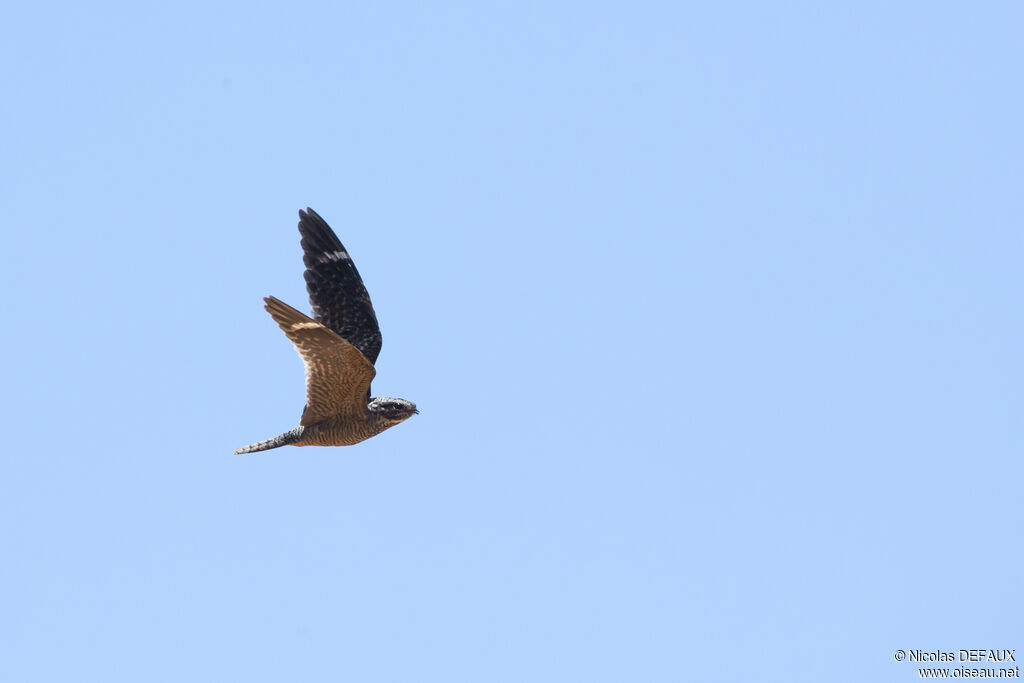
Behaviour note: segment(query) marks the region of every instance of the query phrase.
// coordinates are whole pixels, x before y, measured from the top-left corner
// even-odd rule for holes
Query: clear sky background
[[[0,490],[0,680],[30,683],[353,681],[357,682],[917,681],[916,666],[893,661],[895,650],[1024,649],[1022,565],[1024,154],[1020,3],[580,3],[518,1],[489,3],[21,3],[0,23],[0,196],[3,210],[2,463]],[[373,392],[415,400],[420,416],[352,448],[289,448],[243,457],[232,450],[296,427],[304,401],[301,361],[261,305],[269,293],[307,311],[296,211],[309,205],[325,216],[353,255],[375,303],[385,340]]]

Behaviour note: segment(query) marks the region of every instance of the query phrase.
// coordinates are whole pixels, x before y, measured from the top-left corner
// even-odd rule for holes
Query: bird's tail
[[[244,454],[272,449],[291,444],[301,439],[305,431],[305,427],[298,427],[274,438],[266,440],[237,449],[233,454]]]

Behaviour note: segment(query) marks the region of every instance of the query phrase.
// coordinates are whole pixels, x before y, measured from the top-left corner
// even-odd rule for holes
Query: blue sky
[[[499,681],[910,681],[916,667],[892,661],[895,650],[1024,649],[1021,539],[1023,199],[1022,8],[1016,3],[297,3],[184,3],[167,5],[54,3],[9,7],[0,28],[0,196],[4,213],[3,464],[0,491],[0,679],[26,682]],[[359,264],[385,336],[373,392],[415,400],[422,414],[370,441],[345,449],[288,448],[239,458],[232,449],[295,427],[304,402],[300,360],[261,306],[269,293],[307,311],[296,221],[310,205],[332,225]]]

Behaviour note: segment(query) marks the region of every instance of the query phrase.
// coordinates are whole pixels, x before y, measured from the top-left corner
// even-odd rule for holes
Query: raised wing
[[[305,270],[304,276],[306,281],[314,318],[349,342],[362,353],[371,364],[376,362],[383,342],[370,298],[350,255],[327,223],[311,209],[299,210],[300,220],[299,225]]]
[[[273,297],[267,297],[265,308],[293,343],[306,367],[307,404],[300,421],[304,427],[331,417],[358,414],[367,412],[366,398],[376,369],[354,346],[320,323]]]

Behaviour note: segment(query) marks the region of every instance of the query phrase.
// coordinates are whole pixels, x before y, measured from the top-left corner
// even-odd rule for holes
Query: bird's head
[[[387,422],[391,424],[396,424],[401,422],[418,413],[416,406],[412,403],[403,399],[386,397],[375,397],[368,403],[368,408],[371,413],[378,415]]]

